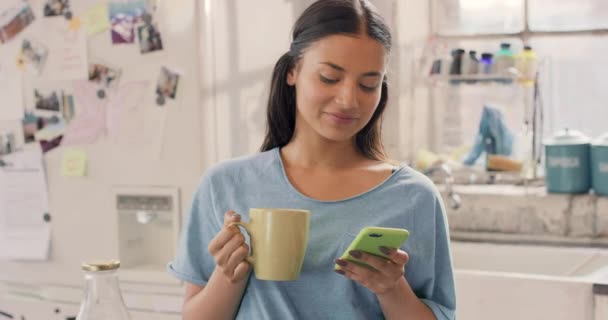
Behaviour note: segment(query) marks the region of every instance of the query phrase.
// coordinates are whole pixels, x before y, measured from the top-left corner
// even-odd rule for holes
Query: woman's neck
[[[304,168],[310,168],[314,167],[320,169],[324,168],[333,170],[337,168],[346,168],[356,166],[362,162],[368,160],[358,150],[355,145],[354,141],[347,141],[339,142],[331,141],[321,137],[314,139],[299,139],[296,136],[285,146],[281,150],[282,157],[289,165],[293,165]]]

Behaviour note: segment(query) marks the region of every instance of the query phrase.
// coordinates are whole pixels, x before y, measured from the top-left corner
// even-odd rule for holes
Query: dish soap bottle
[[[118,280],[117,271],[120,266],[120,262],[115,260],[105,262],[87,263],[82,263],[82,268],[85,273],[85,288],[84,297],[76,320],[130,320],[130,317],[122,297]]]
[[[533,51],[531,46],[526,45],[521,53],[517,57],[517,68],[520,74],[520,82],[527,86],[531,86],[534,84],[538,67],[537,56],[535,52]]]

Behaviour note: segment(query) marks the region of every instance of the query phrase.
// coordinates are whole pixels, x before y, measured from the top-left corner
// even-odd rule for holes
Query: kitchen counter
[[[520,243],[542,243],[558,245],[589,246],[608,247],[608,197],[601,197],[591,194],[578,195],[558,194],[547,194],[544,187],[528,187],[508,185],[456,185],[454,191],[462,197],[462,206],[456,210],[447,208],[452,239],[470,241]]]

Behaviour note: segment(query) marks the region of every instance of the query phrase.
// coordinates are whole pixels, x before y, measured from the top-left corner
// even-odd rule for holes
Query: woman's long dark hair
[[[369,37],[378,41],[384,46],[388,55],[391,48],[391,34],[383,19],[367,0],[318,0],[306,9],[298,19],[294,26],[290,50],[281,56],[275,66],[273,71],[267,109],[267,126],[265,138],[260,151],[265,151],[278,147],[283,147],[291,140],[295,129],[296,107],[296,95],[294,87],[288,85],[286,81],[288,73],[294,68],[303,51],[313,43],[327,36],[338,34],[357,35],[364,31]],[[385,160],[386,156],[381,139],[381,116],[385,109],[388,98],[388,89],[385,77],[382,82],[380,101],[368,124],[356,135],[355,140],[356,146],[363,155],[373,160]]]

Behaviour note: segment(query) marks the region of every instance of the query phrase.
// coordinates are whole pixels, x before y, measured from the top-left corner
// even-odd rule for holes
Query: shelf
[[[479,74],[477,75],[434,75],[420,79],[425,82],[436,83],[463,84],[495,83],[502,84],[524,84],[523,81],[532,81],[521,78],[514,76],[494,74]]]

